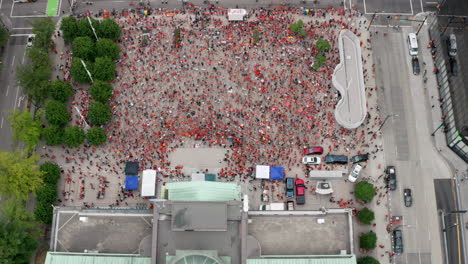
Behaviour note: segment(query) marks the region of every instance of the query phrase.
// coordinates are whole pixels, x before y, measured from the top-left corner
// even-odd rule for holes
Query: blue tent
[[[138,185],[139,177],[137,176],[126,176],[125,185],[125,189],[128,190],[136,190],[138,189]]]
[[[270,169],[270,180],[283,180],[284,178],[284,168],[282,167],[277,167],[271,166]]]

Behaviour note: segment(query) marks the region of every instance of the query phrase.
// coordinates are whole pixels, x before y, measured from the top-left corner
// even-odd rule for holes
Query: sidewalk
[[[436,77],[432,70],[435,66],[429,49],[426,48],[426,45],[429,41],[428,25],[425,25],[418,36],[420,45],[421,57],[420,63],[426,62],[427,76],[427,81],[423,86],[426,95],[424,99],[427,105],[427,109],[431,109],[432,104],[437,107],[432,107],[432,111],[428,115],[428,121],[431,131],[435,131],[442,123],[442,114],[440,105],[439,100],[439,94]],[[468,181],[462,181],[463,173],[467,171],[468,165],[455,153],[447,146],[445,135],[443,131],[439,129],[432,138],[432,142],[437,150],[438,150],[443,162],[447,165],[451,172],[451,176],[455,182],[457,186],[459,210],[466,210],[468,207]],[[467,250],[468,238],[465,234],[465,229],[462,227],[462,239],[464,240],[465,256]],[[460,216],[461,222],[464,226],[465,221],[463,213]],[[422,66],[422,71],[425,71]]]

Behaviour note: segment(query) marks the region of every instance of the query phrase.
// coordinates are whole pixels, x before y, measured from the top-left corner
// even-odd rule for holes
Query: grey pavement
[[[332,80],[333,86],[341,93],[341,100],[337,103],[335,111],[335,118],[339,124],[348,129],[353,129],[359,127],[364,121],[367,115],[366,106],[365,86],[364,82],[361,51],[360,40],[355,34],[348,30],[342,30],[339,35],[338,38],[340,57],[340,62],[336,67],[332,76]]]

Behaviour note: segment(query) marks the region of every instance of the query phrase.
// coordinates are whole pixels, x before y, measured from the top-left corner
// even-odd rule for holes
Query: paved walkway
[[[333,85],[340,93],[342,98],[338,103],[335,110],[335,117],[338,123],[344,127],[349,129],[353,129],[359,127],[363,123],[367,113],[366,108],[366,101],[362,62],[360,41],[358,37],[349,30],[342,30],[339,35],[338,40],[340,56],[340,62],[336,67],[333,73],[332,80]]]

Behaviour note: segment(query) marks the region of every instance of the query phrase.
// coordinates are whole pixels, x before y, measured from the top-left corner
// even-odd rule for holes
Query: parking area
[[[350,251],[350,228],[348,223],[347,214],[328,214],[317,216],[310,215],[266,216],[249,216],[248,234],[257,239],[261,248],[261,255],[316,255],[339,254],[341,250],[346,250],[348,254]]]

